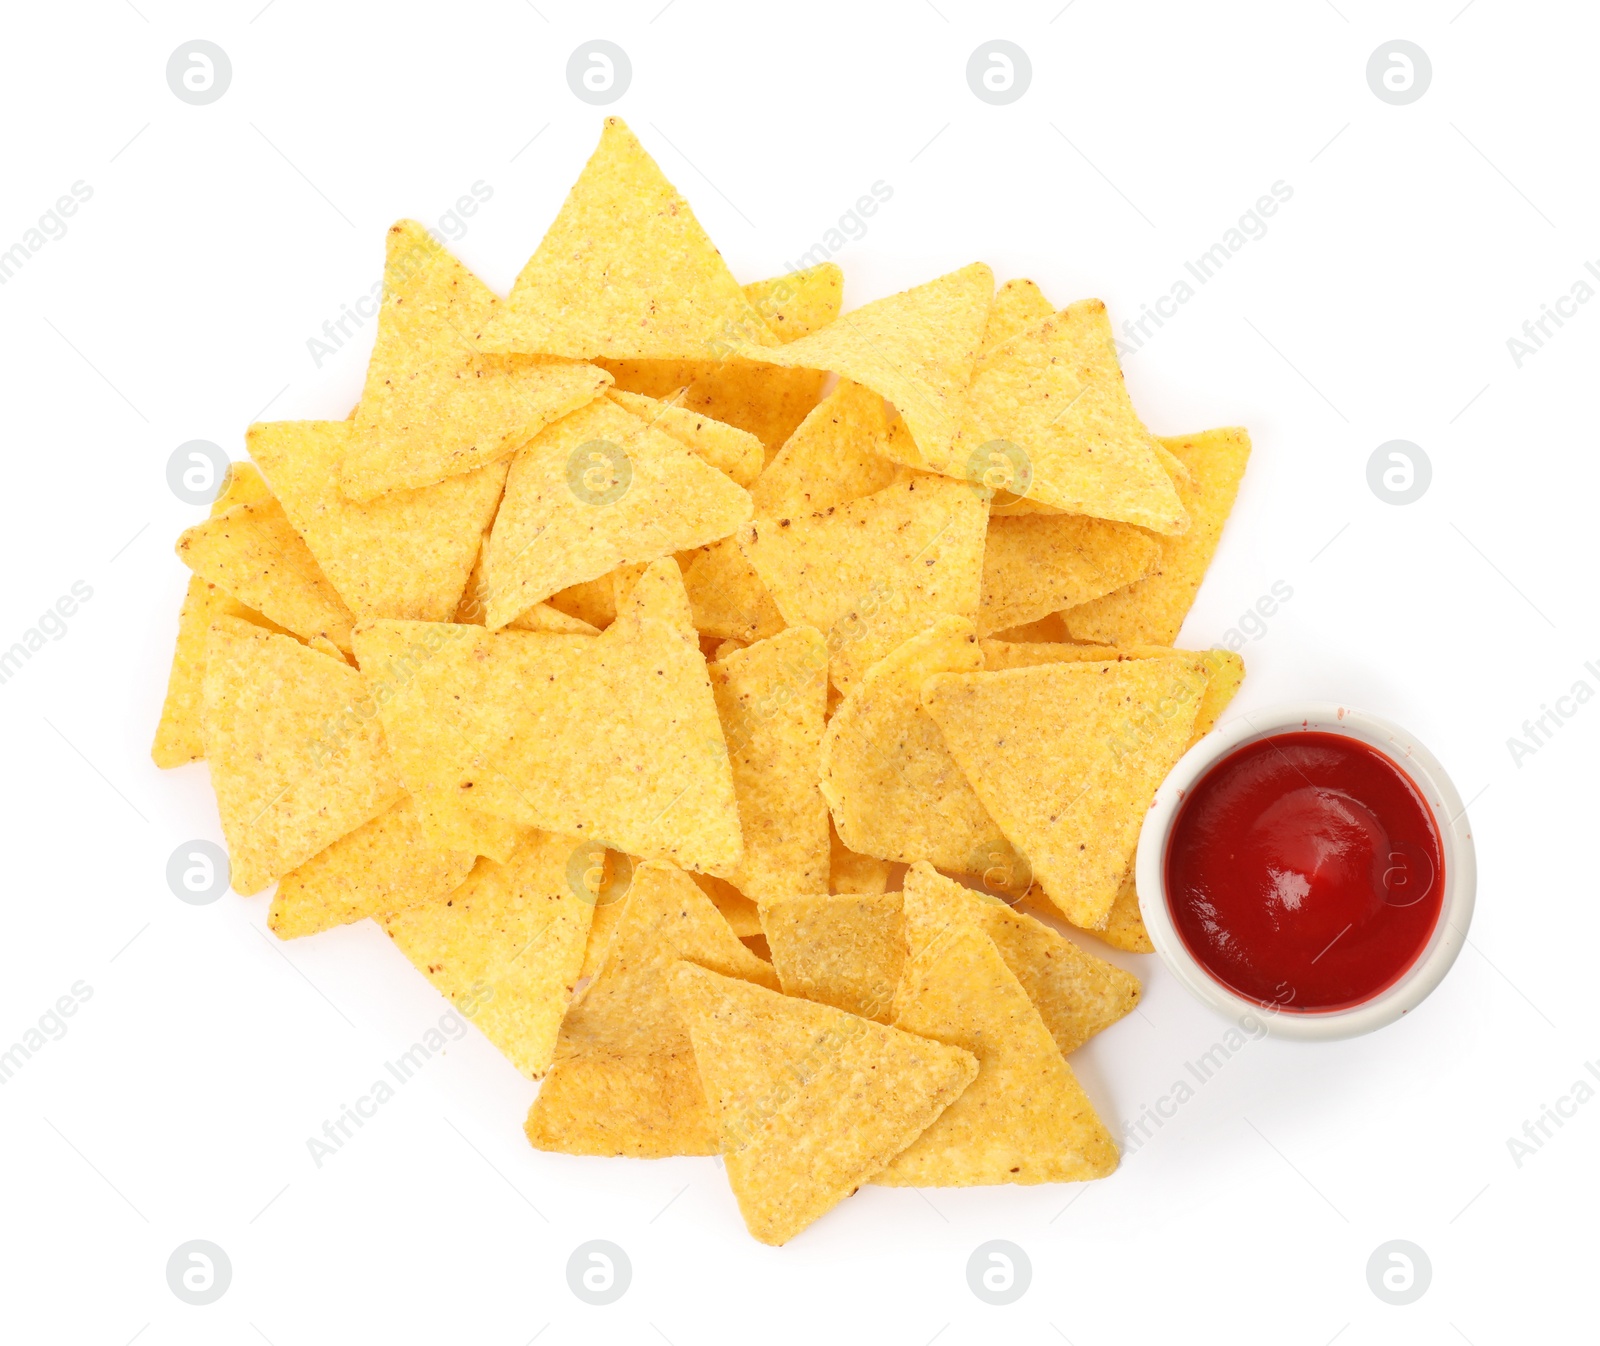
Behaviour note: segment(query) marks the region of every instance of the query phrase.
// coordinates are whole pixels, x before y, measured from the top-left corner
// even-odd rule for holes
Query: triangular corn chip
[[[601,399],[551,427],[516,454],[492,533],[488,566],[490,593],[487,623],[500,628],[533,604],[579,582],[599,578],[623,564],[649,561],[726,537],[751,516],[749,494],[666,433],[654,429],[608,399]]]
[[[1127,588],[1095,600],[1063,615],[1073,639],[1113,645],[1174,643],[1216,549],[1242,479],[1251,448],[1247,431],[1232,427],[1162,441],[1192,472],[1194,486],[1179,490],[1192,521],[1189,530],[1180,536],[1159,539],[1161,552],[1155,573]]]
[[[990,519],[983,562],[983,582],[977,626],[980,636],[1022,625],[1119,589],[1151,573],[1158,561],[1158,544],[1149,534],[1130,525],[1076,515],[1034,515]]]
[[[822,890],[827,884],[829,857],[827,810],[817,784],[826,695],[828,660],[825,642],[815,628],[796,627],[714,662],[708,669],[732,769],[745,851],[738,865],[717,872],[756,903],[786,892]]]
[[[619,118],[607,118],[600,141],[538,248],[519,275],[509,297],[483,330],[480,345],[485,352],[612,358],[717,358],[735,343],[767,344],[776,340],[754,309],[685,201]]]
[[[232,461],[226,470],[221,488],[208,513],[213,517],[239,504],[254,503],[271,498],[271,492],[255,465],[247,461]]]
[[[454,623],[483,625],[487,612],[489,591],[486,569],[489,534],[486,530],[481,539],[478,554],[453,618]],[[540,603],[533,606],[507,624],[510,629],[561,634],[597,635],[599,629],[590,623],[560,610],[547,603]],[[606,620],[614,618],[614,609]]]
[[[895,1001],[893,1022],[900,1028],[973,1051],[980,1063],[976,1080],[941,1118],[873,1180],[886,1185],[948,1186],[1079,1181],[1105,1176],[1116,1168],[1117,1149],[1061,1054],[1042,1018],[959,887],[920,863],[907,873],[904,898],[909,956]]]
[[[750,641],[771,637],[785,628],[783,618],[754,568],[733,538],[718,541],[697,553],[684,579],[696,629],[705,635]]]
[[[748,1229],[761,1242],[781,1245],[856,1190],[933,1123],[972,1081],[979,1068],[973,1054],[824,1006],[788,997],[681,962],[671,977],[672,998],[688,1026],[710,1109],[717,1123],[724,1166]]]
[[[344,836],[280,879],[268,913],[268,925],[280,939],[296,938],[367,918],[441,900],[461,886],[472,869],[475,857],[471,852],[435,849],[427,844],[414,802],[406,796],[383,813]]]
[[[922,702],[942,732],[948,748],[1005,836],[1026,858],[1047,895],[1073,923],[1092,930],[1103,925],[1134,850],[1142,821],[1157,787],[1187,747],[1205,677],[1190,665],[1161,658],[1114,662],[1054,664],[995,672],[935,675],[924,684]]]
[[[678,565],[670,559],[649,566],[616,621],[598,637],[486,631],[477,627],[379,622],[361,629],[359,658],[409,790],[454,789],[456,800],[524,826],[600,840],[632,854],[667,859],[707,872],[738,863],[742,848],[732,774],[706,668],[691,626]]]
[[[529,1113],[525,1130],[535,1148],[571,1153],[629,1154],[642,1157],[715,1152],[714,1134],[707,1124],[704,1094],[697,1088],[689,1037],[670,998],[666,975],[680,957],[775,989],[776,973],[741,943],[711,901],[686,873],[668,866],[645,862],[635,867],[631,885],[595,963],[583,969],[589,977],[560,1027],[553,1067]]]
[[[545,426],[594,399],[611,381],[598,367],[561,360],[488,360],[475,348],[474,337],[500,308],[496,296],[417,222],[404,219],[388,230],[383,302],[378,316],[377,336],[346,456],[335,468],[340,489],[354,500],[367,501],[387,491],[424,487],[506,457]]]
[[[1012,645],[993,640],[983,642],[986,668],[992,670],[1054,662],[1140,658],[1167,658],[1189,663],[1206,677],[1188,747],[1212,729],[1241,685],[1246,670],[1239,654],[1215,648],[1204,652],[1177,651],[1155,646],[1106,647],[1050,644]],[[1092,932],[1111,946],[1129,952],[1147,953],[1155,951],[1142,920],[1135,883],[1135,867],[1130,861],[1104,926]],[[1024,898],[1026,905],[1056,915],[1058,911],[1037,887]],[[1194,684],[1181,674],[1173,682],[1174,698],[1185,696]]]
[[[358,621],[381,617],[440,622],[449,620],[459,604],[478,551],[481,535],[494,517],[509,465],[504,459],[419,489],[395,490],[361,505],[344,497],[337,483],[338,470],[354,438],[350,424],[341,420],[256,423],[247,434],[250,451],[268,478],[289,519]]]
[[[766,461],[763,443],[754,435],[668,400],[661,400],[614,389],[609,394],[610,399],[653,427],[672,437],[740,485],[749,489],[761,473]]]
[[[757,518],[738,532],[739,543],[789,624],[814,626],[827,635],[832,680],[843,692],[875,662],[905,640],[943,615],[977,617],[987,505],[980,487],[939,477],[917,476],[819,514]]]
[[[179,616],[178,634],[165,697],[152,748],[152,758],[158,767],[170,768],[201,760],[205,757],[201,723],[205,652],[212,621],[227,615],[248,621],[261,618],[233,597],[198,574],[191,574]]]
[[[577,983],[595,907],[569,880],[569,862],[580,843],[573,838],[531,833],[504,865],[481,859],[466,880],[448,898],[388,914],[381,923],[401,951],[452,1003],[471,1004],[470,1017],[487,1038],[525,1075],[538,1079],[551,1063],[558,1030]]]
[[[764,349],[748,346],[740,352],[744,357],[782,366],[829,370],[877,391],[897,407],[921,453],[930,464],[948,462],[961,411],[963,391],[971,377],[994,289],[992,271],[980,262],[846,313],[818,332],[785,345]]]
[[[897,466],[878,452],[890,429],[891,417],[882,396],[862,385],[844,381],[810,412],[762,474],[751,495],[757,513],[768,517],[819,512],[878,492],[897,480]]]
[[[1054,307],[1034,282],[1028,279],[1013,279],[1000,286],[996,291],[990,308],[979,351],[980,360],[1013,337],[1053,315]]]
[[[821,788],[841,840],[854,851],[906,863],[925,859],[944,869],[970,873],[989,867],[991,852],[1010,852],[1010,847],[946,746],[938,727],[921,706],[921,685],[934,673],[979,671],[984,665],[969,619],[947,616],[906,641],[873,666],[853,686],[828,723],[821,750]]]
[[[245,896],[258,891],[387,809],[403,793],[376,719],[349,715],[349,708],[364,699],[360,673],[343,662],[305,647],[290,637],[272,634],[238,619],[224,617],[212,624],[204,680],[203,735],[231,865],[233,890]]]
[[[603,1054],[557,1060],[544,1078],[524,1125],[525,1134],[534,1149],[567,1154],[650,1159],[689,1155],[708,1156],[717,1154],[719,1141],[691,1050],[678,1055],[626,1056]]]
[[[349,652],[353,616],[276,499],[266,499],[237,505],[179,535],[176,554],[196,573],[279,626],[307,640],[320,635],[332,640],[342,651]]]
[[[930,465],[952,475],[980,479],[1009,462],[1011,492],[1071,513],[1138,524],[1163,534],[1180,533],[1188,522],[1171,477],[1162,468],[1157,442],[1139,420],[1126,391],[1104,305],[1096,299],[1075,304],[1007,341],[978,362],[968,389],[960,433],[946,457],[929,457]]]
[[[905,936],[901,893],[867,894],[805,894],[775,898],[760,904],[760,919],[784,993],[831,1006],[870,1019],[887,1023],[905,960]]]
[[[551,596],[547,604],[556,610],[579,620],[596,629],[603,629],[615,619],[616,611],[614,586],[608,574],[593,580],[585,581],[562,590]],[[485,614],[487,610],[487,586],[485,592]]]

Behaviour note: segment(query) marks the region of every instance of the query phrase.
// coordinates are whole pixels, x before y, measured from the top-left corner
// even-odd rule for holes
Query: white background
[[[806,2],[351,4],[108,0],[8,7],[0,76],[6,143],[0,250],[80,179],[93,199],[0,290],[5,435],[0,646],[81,579],[94,597],[0,692],[7,880],[0,903],[0,1047],[82,979],[93,997],[0,1091],[0,1335],[20,1343],[464,1342],[980,1341],[1512,1342],[1591,1332],[1598,1099],[1517,1167],[1506,1143],[1600,1058],[1593,998],[1595,761],[1600,705],[1590,703],[1519,767],[1506,742],[1600,658],[1594,603],[1596,302],[1517,368],[1505,342],[1600,259],[1600,203],[1593,172],[1599,27],[1589,6],[1482,1],[1260,0],[1259,4]],[[1471,805],[1482,878],[1471,944],[1442,988],[1408,1019],[1368,1039],[1329,1045],[1254,1042],[1110,1179],[1084,1189],[864,1190],[782,1250],[749,1240],[714,1160],[600,1161],[533,1153],[519,1129],[534,1089],[474,1033],[426,1070],[319,1171],[305,1143],[446,1008],[370,923],[281,947],[263,932],[267,896],[186,907],[166,887],[166,859],[185,840],[221,837],[203,765],[161,774],[148,759],[186,575],[171,540],[201,514],[168,491],[164,464],[179,442],[209,438],[237,455],[252,417],[343,417],[358,395],[371,329],[316,369],[306,341],[379,278],[385,226],[405,215],[433,224],[479,179],[494,190],[457,250],[504,293],[591,151],[604,110],[626,117],[745,280],[781,271],[881,178],[894,197],[839,255],[852,306],[981,258],[1002,278],[1032,275],[1056,303],[1100,295],[1118,319],[1139,313],[1279,179],[1293,198],[1125,367],[1136,407],[1158,434],[1243,422],[1257,445],[1236,510],[1184,638],[1209,645],[1279,579],[1294,596],[1250,644],[1242,709],[1303,697],[1342,700],[1404,722],[1440,755]],[[1147,980],[1144,1005],[1073,1062],[1112,1128],[1172,1087],[1226,1029],[1147,958],[1116,957]],[[598,36],[630,53],[633,86],[610,110],[580,104],[563,77],[569,53]],[[168,1291],[167,1255],[193,1237],[220,1243],[235,1269],[226,1297],[197,1309]],[[198,36],[230,53],[233,85],[210,107],[185,106],[165,84],[168,54]],[[626,1249],[634,1281],[616,1305],[585,1306],[566,1287],[568,1253],[592,1237]],[[964,80],[969,53],[1000,36],[1031,54],[1032,87],[1006,108],[980,103]],[[994,1237],[1026,1249],[1034,1283],[1012,1307],[983,1305],[967,1288],[968,1255]],[[1367,1288],[1368,1255],[1394,1237],[1426,1249],[1434,1281],[1414,1306],[1389,1307]],[[1428,51],[1434,79],[1420,102],[1390,107],[1368,90],[1368,55],[1397,36]],[[1434,481],[1415,505],[1383,504],[1366,485],[1368,455],[1394,437],[1423,446]]]

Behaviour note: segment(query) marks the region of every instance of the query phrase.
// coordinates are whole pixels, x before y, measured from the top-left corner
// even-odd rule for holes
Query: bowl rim
[[[1457,789],[1437,757],[1408,730],[1379,716],[1332,701],[1282,704],[1231,715],[1187,750],[1159,786],[1142,828],[1135,860],[1135,878],[1142,918],[1160,961],[1192,995],[1232,1021],[1247,1013],[1261,1020],[1269,1034],[1287,1039],[1321,1041],[1342,1039],[1368,1033],[1393,1023],[1421,1003],[1441,983],[1465,944],[1475,904],[1476,864],[1471,825]],[[1176,813],[1191,786],[1223,758],[1244,745],[1286,732],[1327,732],[1354,738],[1380,751],[1415,784],[1433,812],[1442,850],[1444,886],[1439,917],[1427,944],[1410,967],[1393,985],[1359,1005],[1332,1011],[1290,1011],[1263,1004],[1226,988],[1190,953],[1174,923],[1165,891],[1164,858]]]

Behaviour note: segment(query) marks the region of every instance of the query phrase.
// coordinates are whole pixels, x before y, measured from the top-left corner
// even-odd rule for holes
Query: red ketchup
[[[1364,1003],[1394,984],[1416,961],[1437,925],[1443,894],[1442,846],[1434,815],[1411,779],[1389,758],[1356,738],[1310,731],[1279,734],[1241,747],[1217,763],[1190,787],[1176,814],[1164,859],[1167,899],[1180,936],[1192,955],[1219,982],[1241,996],[1290,1012],[1334,1011]]]

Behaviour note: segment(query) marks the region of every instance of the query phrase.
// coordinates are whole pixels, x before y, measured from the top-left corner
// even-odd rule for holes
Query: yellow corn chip
[[[525,1123],[525,1133],[535,1149],[566,1154],[642,1158],[717,1154],[718,1138],[691,1050],[676,1056],[619,1056],[604,1054],[557,1060],[545,1077]]]
[[[879,658],[942,615],[976,618],[982,574],[982,558],[987,512],[983,491],[974,485],[931,476],[917,476],[820,514],[757,518],[738,532],[739,543],[789,624],[813,626],[827,634],[832,680],[844,692]]]
[[[783,1244],[856,1190],[933,1123],[972,1081],[979,1068],[973,1054],[824,1006],[795,999],[680,962],[670,981],[675,1004],[688,1024],[698,1068],[718,1131],[725,1170],[748,1229],[762,1243]]]
[[[347,664],[234,618],[223,617],[211,626],[204,680],[203,736],[230,857],[233,889],[242,895],[253,894],[387,809],[403,793],[375,717],[346,726],[337,722],[347,705],[361,696],[361,675]]]
[[[1076,515],[1032,516],[990,519],[983,561],[983,581],[977,627],[980,636],[1026,624],[1116,590],[1153,572],[1159,555],[1157,543],[1146,533],[1130,525]]]
[[[425,844],[436,849],[458,850],[507,864],[526,831],[505,820],[458,804],[455,790],[425,787],[412,795]]]
[[[1060,663],[995,672],[935,675],[923,685],[923,704],[941,730],[951,753],[1004,834],[1026,858],[1047,895],[1073,923],[1092,930],[1103,925],[1135,847],[1142,819],[1160,783],[1188,745],[1205,674],[1197,664],[1161,659],[1137,659],[1118,662]]]
[[[994,289],[992,271],[979,262],[940,278],[850,311],[816,333],[785,345],[762,349],[753,344],[739,351],[743,357],[781,366],[829,370],[875,390],[898,408],[918,449],[929,463],[948,462],[961,411],[963,391],[971,377]]]
[[[735,540],[731,538],[712,543],[697,554],[684,579],[696,629],[704,634],[749,642],[770,637],[785,629],[783,619],[766,588]]]
[[[760,917],[783,992],[871,1019],[887,1023],[905,960],[905,931],[900,892],[868,894],[810,894],[779,897],[760,904]]]
[[[736,935],[749,946],[748,941],[763,934],[757,904],[724,879],[709,875],[691,875],[699,887],[707,894]]]
[[[584,580],[596,579],[624,564],[649,561],[728,536],[751,515],[749,494],[666,434],[652,428],[605,398],[551,426],[515,456],[492,534],[488,567],[490,590],[488,626],[498,628],[535,603]]]
[[[472,336],[493,319],[501,301],[417,222],[403,219],[388,230],[382,306],[378,318],[376,342],[345,455],[334,466],[334,477],[318,484],[326,493],[364,502],[388,491],[424,487],[503,459],[547,425],[597,397],[612,380],[595,366],[560,360],[487,360],[475,347]]]
[[[1191,471],[1195,485],[1181,493],[1193,523],[1185,535],[1160,540],[1161,553],[1155,573],[1123,590],[1104,596],[1063,615],[1072,638],[1107,644],[1174,643],[1213,556],[1234,501],[1250,452],[1250,438],[1244,429],[1228,428],[1162,441]]]
[[[777,340],[753,308],[686,203],[619,117],[606,119],[600,142],[543,240],[519,275],[509,297],[483,329],[479,344],[485,352],[589,357],[716,359],[737,343],[764,345]]]
[[[821,890],[827,883],[829,860],[827,810],[816,780],[823,729],[828,659],[824,638],[813,628],[795,627],[710,665],[709,675],[730,759],[744,845],[742,861],[717,872],[756,902],[788,892]]]
[[[990,309],[979,351],[980,360],[1013,337],[1053,315],[1054,307],[1032,279],[1014,279],[1003,284],[996,290]]]
[[[884,1185],[950,1186],[1079,1181],[1105,1176],[1116,1168],[1117,1148],[1066,1063],[1043,1020],[958,887],[920,863],[907,874],[904,898],[909,957],[893,1010],[896,1027],[973,1051],[980,1063],[976,1079],[944,1115],[873,1180]]]
[[[748,488],[753,485],[765,465],[765,452],[761,441],[754,435],[668,400],[661,400],[614,389],[608,395],[618,405],[679,442],[740,485]]]
[[[751,495],[757,513],[767,517],[821,512],[880,491],[897,480],[897,466],[878,452],[890,431],[890,416],[882,396],[861,385],[842,380],[836,389],[809,413],[761,476]]]
[[[329,638],[343,651],[349,652],[353,616],[276,500],[269,499],[237,505],[179,535],[177,556],[196,573],[283,628],[306,640],[319,635]]]
[[[886,893],[894,866],[890,862],[851,851],[839,838],[830,816],[830,892],[836,894],[873,895]]]
[[[487,614],[488,588],[486,569],[489,532],[485,531],[480,540],[478,554],[453,618],[453,623],[482,625]],[[507,625],[512,629],[553,633],[598,635],[598,628],[590,623],[560,610],[548,603],[540,603],[522,613]]]
[[[977,480],[1002,471],[1010,492],[1065,511],[1141,525],[1163,534],[1180,533],[1188,523],[1172,478],[1162,469],[1157,442],[1139,420],[1128,398],[1103,303],[1083,300],[1010,339],[979,362],[970,382],[961,430],[946,457],[928,457],[935,469]]]
[[[338,469],[355,437],[349,423],[340,421],[305,421],[253,424],[247,436],[250,452],[265,472],[287,516],[357,620],[383,617],[442,622],[455,613],[478,552],[481,535],[494,517],[509,466],[505,459],[416,490],[395,490],[361,505],[343,497],[338,486]]]
[[[300,937],[366,918],[440,900],[460,887],[472,869],[475,857],[471,852],[436,850],[426,843],[415,804],[407,797],[334,843],[280,879],[268,913],[268,925],[282,940]]]
[[[993,640],[1004,643],[1070,643],[1061,614],[1053,613],[1039,620],[995,633]]]
[[[947,616],[909,639],[868,670],[851,689],[828,724],[821,750],[821,788],[842,842],[856,852],[908,863],[925,859],[942,868],[962,872],[976,872],[990,865],[989,854],[1011,849],[946,746],[938,727],[921,707],[921,686],[934,673],[979,671],[984,665],[969,619]]]
[[[159,768],[173,767],[204,759],[204,747],[201,729],[202,688],[205,653],[210,625],[219,617],[230,616],[249,621],[255,615],[220,588],[197,574],[191,574],[179,617],[178,633],[167,690],[152,748],[152,758]]]
[[[550,1065],[560,1024],[570,1002],[579,974],[595,907],[569,881],[568,865],[578,843],[574,838],[532,833],[504,865],[481,859],[467,880],[447,899],[388,914],[381,923],[402,953],[454,1004],[471,1004],[470,1017],[487,1038],[524,1074],[537,1080]]]
[[[834,262],[825,263],[748,284],[743,288],[747,299],[781,343],[789,343],[819,330],[837,318],[842,304],[843,272]]]
[[[774,970],[743,946],[710,900],[684,872],[654,862],[636,865],[630,888],[597,964],[560,1026],[554,1066],[528,1116],[526,1131],[535,1148],[572,1153],[606,1153],[653,1157],[678,1153],[712,1153],[716,1145],[707,1125],[703,1093],[688,1086],[695,1079],[689,1037],[670,998],[666,975],[680,957],[775,989]]]
[[[637,584],[617,620],[597,638],[382,622],[361,628],[361,664],[409,790],[454,787],[457,800],[524,826],[600,840],[632,854],[670,859],[706,872],[738,863],[742,848],[732,774],[708,674],[692,630],[678,566],[670,559],[653,564]]]

